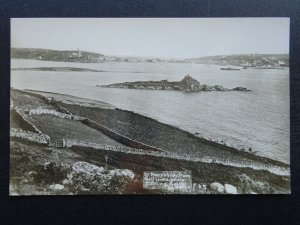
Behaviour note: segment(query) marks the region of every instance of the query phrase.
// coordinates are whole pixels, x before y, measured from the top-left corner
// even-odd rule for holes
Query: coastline
[[[275,160],[259,156],[246,152],[241,152],[234,148],[196,136],[188,132],[167,124],[161,123],[159,121],[128,111],[116,108],[106,108],[99,105],[95,106],[92,102],[84,105],[76,104],[72,104],[72,97],[74,102],[79,100],[84,103],[85,99],[69,96],[69,103],[63,102],[64,95],[56,93],[50,93],[61,96],[59,100],[51,99],[51,101],[47,102],[46,92],[17,90],[13,89],[13,91],[34,96],[34,98],[38,98],[59,111],[63,108],[73,115],[90,119],[107,127],[127,137],[150,146],[154,146],[172,154],[187,155],[194,160],[187,160],[157,156],[149,154],[141,155],[130,155],[130,157],[147,158],[151,159],[152,165],[147,162],[145,166],[157,171],[158,167],[161,170],[168,168],[167,163],[164,163],[164,167],[158,163],[161,161],[171,162],[180,161],[181,166],[183,162],[184,167],[190,167],[187,165],[197,165],[200,167],[192,166],[194,172],[200,168],[205,167],[212,180],[212,171],[218,168],[222,170],[231,170],[232,179],[228,174],[227,180],[232,180],[236,172],[239,176],[244,174],[257,177],[257,173],[264,174],[262,179],[269,177],[277,178],[282,176],[275,173],[271,173],[269,169],[263,169],[272,167],[277,168],[282,168],[289,171],[289,165]],[[103,164],[103,157],[97,156],[101,149],[96,151],[86,147],[71,147],[70,149],[82,155],[85,151],[92,151],[94,156],[99,157]],[[289,173],[283,176],[286,180],[283,185],[288,191]],[[140,164],[134,172],[141,175],[142,169]],[[118,157],[124,153],[111,152],[109,154]],[[117,167],[122,165],[122,158],[115,163]],[[200,178],[196,176],[194,180],[209,180],[209,178],[204,179],[204,177]],[[201,161],[195,160],[196,158],[205,159]],[[153,164],[154,158],[158,162]],[[129,160],[127,156],[125,161]],[[32,92],[40,92],[38,94]],[[178,167],[174,164],[174,168]]]
[[[95,111],[98,113],[102,112],[107,120],[110,112],[115,112],[114,118],[121,117],[129,118],[134,117],[147,121],[152,125],[157,126],[161,126],[165,128],[169,129],[191,138],[212,146],[220,148],[227,151],[245,156],[245,157],[263,162],[268,162],[275,165],[285,166],[289,167],[289,164],[266,157],[258,155],[252,152],[242,151],[234,147],[229,146],[225,143],[216,142],[216,141],[205,138],[181,129],[175,126],[161,122],[155,119],[130,111],[118,108],[107,103],[83,98],[70,95],[51,92],[40,91],[36,90],[30,90],[26,89],[25,92],[29,91],[45,97],[49,95],[50,96],[57,95],[55,96],[60,96],[59,100],[53,102],[60,104],[71,113],[73,107],[73,114],[84,117],[85,112],[83,110],[80,115],[80,111],[85,109]],[[80,101],[91,102],[93,104],[84,105],[76,104],[79,98]],[[72,100],[67,103],[61,101],[66,97]],[[102,107],[102,104],[107,104],[113,107],[110,109],[105,108],[107,107]],[[130,129],[129,125],[126,128],[123,122],[123,129]],[[99,103],[99,105],[94,107],[93,103]],[[78,115],[74,112],[77,110]],[[105,122],[102,119],[101,122]],[[153,128],[156,129],[156,127]]]

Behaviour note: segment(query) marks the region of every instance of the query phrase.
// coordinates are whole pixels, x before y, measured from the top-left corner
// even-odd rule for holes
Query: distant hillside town
[[[63,51],[44,49],[21,48],[12,48],[11,51],[11,58],[22,59],[32,59],[37,60],[52,61],[73,62],[91,63],[100,62],[103,60],[104,55],[101,54],[84,51],[79,50],[79,49],[72,51]]]
[[[289,54],[246,54],[234,55],[212,56],[193,58],[182,59],[168,58],[169,59],[161,58],[130,57],[108,56],[97,53],[82,51],[79,49],[72,51],[63,51],[44,49],[22,48],[11,48],[11,58],[20,59],[29,59],[51,61],[74,62],[88,63],[109,62],[139,62],[162,63],[168,62],[169,63],[183,63],[206,64],[218,65],[222,66],[227,65],[240,67],[244,69],[251,67],[263,69],[268,69],[289,67]]]
[[[263,67],[267,68],[278,67],[289,67],[289,55],[287,54],[246,54],[244,55],[231,55],[217,56],[213,56],[197,58],[189,59],[185,60],[186,62],[195,63],[209,64],[224,65],[228,65],[239,66],[244,68],[251,67]]]

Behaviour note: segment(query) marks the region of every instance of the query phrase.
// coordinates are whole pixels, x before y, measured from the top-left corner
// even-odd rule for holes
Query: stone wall
[[[10,131],[10,136],[13,137],[24,139],[34,142],[42,144],[47,144],[49,142],[50,138],[48,135],[43,134],[39,134],[23,130],[14,128],[11,128]]]
[[[57,116],[61,118],[75,120],[84,120],[85,118],[74,115],[70,115],[70,114],[63,113],[53,110],[38,108],[40,109],[32,109],[29,111],[29,115],[34,115],[47,114]]]
[[[42,132],[32,123],[25,117],[21,111],[22,110],[19,110],[16,106],[14,109],[16,113],[20,116],[20,118],[28,124],[29,124],[29,126],[33,128],[33,130],[37,131],[36,132],[41,134]]]
[[[162,152],[163,150],[159,148],[142,143],[129,138],[114,131],[104,126],[89,119],[84,119],[86,120],[81,121],[88,126],[100,131],[109,137],[123,144],[132,148],[147,150],[153,151],[157,151]]]

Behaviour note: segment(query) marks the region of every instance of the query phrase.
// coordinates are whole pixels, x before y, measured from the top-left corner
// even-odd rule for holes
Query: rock
[[[76,162],[72,167],[73,171],[80,173],[80,172],[85,173],[89,175],[102,174],[104,172],[104,168],[103,167],[99,167],[92,164],[86,162],[80,161],[81,162]]]
[[[193,183],[193,188],[192,193],[195,194],[206,194],[210,192],[207,192],[207,185],[205,184],[201,184]]]
[[[230,194],[238,194],[237,189],[235,186],[229,184],[225,184],[225,193]]]
[[[131,82],[117,83],[108,85],[104,85],[101,87],[118,88],[137,89],[158,90],[168,90],[179,91],[190,92],[211,91],[249,91],[249,90],[243,87],[238,87],[231,89],[225,88],[221,85],[217,85],[211,86],[204,84],[201,85],[200,82],[195,79],[191,76],[190,75],[186,75],[181,81],[175,81],[169,82],[168,80],[154,81],[141,81]]]
[[[35,171],[30,171],[28,174],[29,176],[36,175],[38,173]]]
[[[52,184],[54,185],[50,185],[50,189],[56,190],[60,190],[64,189],[64,185],[58,184]]]
[[[236,91],[242,91],[244,92],[251,91],[244,87],[236,87],[231,90]]]
[[[222,85],[216,85],[212,87],[214,88],[212,89],[219,91],[224,91],[224,89]]]
[[[210,189],[211,189],[220,193],[223,193],[224,191],[224,186],[221,184],[217,182],[212,183],[210,185]]]
[[[107,193],[114,194],[118,193],[120,194],[124,192],[129,182],[133,180],[135,176],[131,170],[126,169],[122,169],[106,170],[102,167],[97,166],[83,161],[80,161],[73,164],[71,173],[68,174],[68,179],[63,183],[72,190],[76,193],[83,191],[87,191],[91,193]]]
[[[200,82],[193,78],[189,75],[187,75],[180,81],[181,85],[182,86],[184,91],[192,91],[190,92],[200,91],[201,89],[201,87]]]
[[[205,91],[212,91],[212,87],[208,85],[204,84],[202,86],[202,90]]]
[[[110,170],[109,173],[110,175],[115,176],[125,177],[130,180],[133,180],[134,176],[134,174],[131,170],[125,169],[117,169],[113,170]]]

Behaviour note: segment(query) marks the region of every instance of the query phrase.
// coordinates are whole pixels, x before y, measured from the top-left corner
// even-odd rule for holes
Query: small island
[[[244,87],[236,87],[232,89],[225,88],[221,85],[217,85],[211,86],[204,84],[199,84],[201,83],[189,75],[187,75],[180,81],[169,82],[168,80],[154,81],[142,81],[130,82],[118,83],[107,85],[97,85],[97,87],[118,88],[131,89],[135,89],[158,90],[166,90],[179,91],[190,92],[211,91],[242,91],[244,92],[251,91]]]

